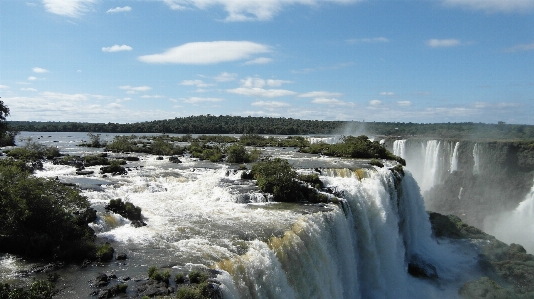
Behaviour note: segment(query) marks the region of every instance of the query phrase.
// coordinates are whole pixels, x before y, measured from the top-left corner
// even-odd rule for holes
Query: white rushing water
[[[451,159],[451,163],[450,170],[451,173],[458,170],[458,157],[459,159],[458,153],[460,145],[460,142],[456,142],[453,150],[453,154]]]
[[[98,174],[98,167],[87,168],[96,172],[83,178],[76,175],[73,167],[45,163],[43,171],[36,172],[38,176],[54,178],[87,186],[83,193],[98,212],[98,220],[92,225],[100,241],[109,241],[119,251],[126,252],[129,257],[128,264],[112,264],[83,271],[72,271],[70,280],[75,286],[68,288],[66,298],[85,298],[90,291],[86,282],[99,272],[105,271],[140,278],[145,277],[148,266],[202,265],[221,270],[223,274],[218,275],[225,298],[361,298],[366,299],[399,298],[458,298],[458,289],[472,274],[476,258],[468,248],[442,240],[438,243],[431,236],[430,224],[417,183],[408,171],[400,183],[388,168],[356,169],[322,169],[321,180],[342,197],[340,204],[314,205],[271,203],[255,189],[253,182],[240,180],[240,172],[224,164],[216,164],[183,158],[181,164],[173,164],[149,155],[140,155],[141,161],[128,163],[129,175],[104,177]],[[130,221],[103,208],[109,200],[119,198],[142,208],[147,226],[139,228],[131,227]],[[411,260],[423,261],[434,266],[439,277],[437,281],[412,277],[406,270]],[[331,160],[334,165],[343,165],[341,160],[322,157],[295,158],[286,150],[282,156],[294,159],[294,164],[312,164]],[[13,273],[14,261],[10,256],[0,259],[0,266],[8,269],[2,273]],[[434,159],[439,146],[439,141],[428,151],[435,151],[430,156]]]
[[[534,220],[534,184],[529,193],[525,198],[518,206],[515,210],[488,217],[485,219],[484,226],[484,231],[485,231],[506,243],[517,243],[523,245],[529,254],[534,254]]]
[[[395,140],[393,144],[393,154],[402,158],[406,158],[406,140]]]
[[[473,155],[474,163],[473,170],[473,174],[476,175],[480,174],[480,149],[478,143],[475,143],[474,147],[473,148]]]

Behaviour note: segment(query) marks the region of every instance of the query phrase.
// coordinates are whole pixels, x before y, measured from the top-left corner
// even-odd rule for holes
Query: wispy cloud
[[[224,72],[214,78],[217,82],[226,82],[233,81],[237,78],[237,74],[233,73]]]
[[[397,104],[400,106],[411,106],[412,104],[412,102],[410,101],[397,101]]]
[[[34,88],[22,88],[19,90],[24,91],[30,91],[35,92],[38,90]]]
[[[124,45],[114,45],[110,47],[103,47],[102,50],[104,52],[114,52],[127,51],[131,51],[132,49],[132,47],[122,44]]]
[[[113,13],[128,12],[132,10],[132,8],[128,6],[123,6],[125,7],[118,7],[110,9],[107,11],[105,12],[108,13]]]
[[[264,57],[261,57],[245,62],[244,65],[258,65],[271,63],[273,60],[274,59]]]
[[[34,81],[38,79],[38,78],[34,76],[30,76],[30,78],[29,76],[27,80],[32,81]]]
[[[515,12],[524,13],[530,11],[534,9],[534,1],[530,0],[442,0],[442,3],[447,6],[466,8],[468,9],[486,11],[484,12],[493,13],[500,12],[511,13]]]
[[[261,78],[254,77],[248,77],[245,79],[241,80],[241,86],[244,87],[250,88],[251,87],[261,88],[265,86],[275,87],[279,87],[283,84],[293,83],[291,81],[283,80],[279,80],[271,79],[265,80]]]
[[[426,41],[426,45],[433,48],[452,47],[458,46],[461,45],[461,41],[457,39],[430,39]]]
[[[160,54],[145,55],[137,58],[141,61],[148,63],[166,63],[189,64],[212,64],[249,59],[255,54],[266,53],[271,51],[268,46],[248,41],[214,41],[212,42],[197,42],[189,43],[176,47],[170,49]]]
[[[143,98],[156,98],[154,99],[159,98],[163,98],[166,96],[158,95],[144,95],[140,97]]]
[[[394,96],[395,94],[395,93],[390,91],[388,92],[380,92],[379,95],[384,96]]]
[[[529,44],[519,44],[503,50],[505,52],[518,52],[529,51],[534,50],[534,42],[533,42]]]
[[[280,108],[292,106],[289,104],[284,102],[274,101],[256,101],[258,102],[254,102],[250,105],[254,106],[258,106],[268,108],[272,108],[272,109],[276,108]]]
[[[351,39],[347,39],[346,42],[350,44],[365,43],[386,43],[390,40],[384,37],[376,37],[374,38],[362,38],[356,39],[358,38]]]
[[[147,91],[152,89],[151,87],[147,86],[139,86],[135,87],[128,85],[124,86],[119,86],[119,89],[125,90],[130,93],[142,92]]]
[[[48,12],[55,14],[69,17],[76,18],[82,15],[91,9],[92,4],[96,3],[96,0],[67,0],[69,1],[61,0],[42,0],[45,8]]]
[[[382,101],[378,100],[374,99],[376,100],[371,100],[369,103],[369,105],[373,106],[377,106],[382,105]]]
[[[0,89],[9,89],[10,87],[6,85],[0,85]]]
[[[320,91],[311,91],[313,92],[304,93],[299,95],[299,97],[312,98],[321,98],[336,97],[340,97],[344,95],[341,93],[334,92]]]
[[[38,73],[46,73],[50,71],[48,70],[43,68],[35,67],[32,70],[33,72]]]
[[[311,103],[324,105],[343,106],[351,106],[355,104],[351,102],[345,102],[335,98],[317,98],[311,101],[313,102]]]
[[[181,85],[188,86],[205,87],[211,86],[214,84],[209,84],[204,82],[201,80],[184,80],[179,84]]]
[[[223,6],[228,15],[225,20],[230,22],[249,21],[266,21],[271,20],[274,16],[282,11],[286,6],[299,4],[317,7],[324,3],[351,4],[362,0],[267,0],[257,1],[215,0],[163,0],[164,3],[170,8],[174,10],[184,10],[190,8],[208,9],[209,7],[216,6]]]
[[[221,98],[202,97],[191,97],[189,98],[181,98],[180,100],[185,103],[195,104],[205,102],[220,102],[225,100]]]
[[[297,93],[292,91],[279,89],[269,89],[257,88],[239,87],[241,88],[229,89],[228,88],[227,92],[246,96],[261,97],[271,98],[278,97],[295,95]]]

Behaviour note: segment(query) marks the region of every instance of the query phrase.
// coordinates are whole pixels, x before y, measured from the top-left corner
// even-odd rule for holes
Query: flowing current
[[[296,156],[292,152],[276,150],[272,154],[289,159],[294,165],[320,163],[332,166],[321,169],[320,179],[340,196],[340,204],[313,205],[272,203],[255,189],[252,182],[240,180],[240,172],[227,165],[202,162],[187,158],[180,165],[158,160],[155,156],[143,155],[141,161],[129,163],[129,175],[103,178],[94,166],[95,174],[81,179],[72,167],[46,164],[44,170],[36,174],[43,177],[56,177],[63,181],[76,183],[85,188],[83,193],[98,211],[98,220],[92,225],[100,241],[108,241],[120,252],[126,252],[129,257],[128,263],[112,263],[83,270],[69,268],[64,270],[65,284],[64,298],[88,298],[91,291],[86,282],[100,272],[114,273],[119,277],[128,275],[134,278],[144,278],[149,266],[170,267],[189,267],[200,265],[220,270],[219,280],[225,298],[458,298],[458,288],[474,273],[470,271],[476,261],[470,250],[460,244],[443,241],[439,244],[431,236],[430,224],[418,186],[408,171],[401,181],[387,168],[353,168],[343,164],[351,162],[327,158]],[[147,227],[133,228],[127,219],[104,210],[104,205],[114,198],[120,198],[142,208]],[[414,259],[436,266],[438,281],[412,277],[407,271],[408,263]],[[4,256],[0,262],[4,275],[11,275],[9,271],[18,260]]]

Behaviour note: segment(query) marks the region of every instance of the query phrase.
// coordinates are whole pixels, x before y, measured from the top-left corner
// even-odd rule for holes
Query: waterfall
[[[455,144],[452,156],[451,161],[450,171],[451,173],[458,170],[458,154],[460,142],[456,142],[456,144]]]
[[[437,180],[438,175],[441,168],[440,165],[440,148],[441,142],[437,140],[430,140],[426,142],[424,158],[424,169],[423,171],[424,175],[423,179],[421,183],[421,190],[426,191],[433,187]]]
[[[264,241],[253,241],[244,255],[221,261],[215,266],[225,271],[219,277],[226,298],[363,298],[367,299],[390,298],[458,298],[457,289],[450,285],[460,285],[457,280],[468,267],[472,266],[474,259],[453,255],[457,250],[438,245],[431,237],[430,223],[417,184],[408,172],[400,184],[390,170],[384,168],[367,170],[363,179],[354,171],[330,171],[335,176],[320,176],[326,185],[339,191],[344,196],[341,206],[331,206],[333,211],[313,213],[301,216],[291,229]],[[431,281],[414,278],[407,273],[407,262],[415,256],[435,266],[441,279],[439,287]]]
[[[532,237],[534,234],[534,183],[532,188],[523,201],[519,204],[515,210],[502,213],[491,217],[487,217],[484,222],[484,230],[493,235],[500,240],[507,243],[519,243],[524,246],[528,253],[534,254],[534,240]]]
[[[480,151],[478,143],[475,143],[473,150],[474,165],[473,168],[473,174],[476,175],[480,174]]]
[[[393,144],[393,154],[402,158],[406,158],[406,140],[395,140]]]

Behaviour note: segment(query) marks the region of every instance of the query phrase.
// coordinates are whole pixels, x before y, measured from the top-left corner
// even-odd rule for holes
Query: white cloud
[[[271,98],[278,97],[295,95],[297,93],[292,91],[287,90],[275,89],[266,89],[255,87],[239,87],[241,88],[229,89],[228,88],[227,92],[246,96],[263,97]]]
[[[254,65],[267,64],[273,61],[271,58],[261,57],[245,62],[244,64],[247,65]]]
[[[33,72],[38,73],[45,73],[50,72],[46,69],[37,67],[34,67],[32,70]]]
[[[31,91],[35,92],[38,90],[34,88],[22,88],[19,90],[24,91]]]
[[[128,12],[132,10],[132,8],[128,6],[124,6],[126,7],[118,7],[110,9],[105,13],[113,13]]]
[[[114,45],[110,47],[103,47],[102,50],[104,52],[112,52],[127,51],[131,51],[132,49],[133,48],[127,45]]]
[[[9,89],[10,87],[6,85],[0,85],[0,89]]]
[[[461,43],[461,41],[457,39],[431,39],[426,41],[427,46],[434,48],[446,47],[450,47],[459,46]]]
[[[181,82],[180,85],[188,86],[205,87],[211,86],[214,84],[208,84],[204,82],[201,80],[185,80]]]
[[[246,77],[248,78],[241,80],[241,86],[243,87],[250,88],[252,87],[257,88],[261,88],[265,86],[278,87],[282,85],[283,84],[292,83],[291,81],[270,79],[266,80],[259,78]]]
[[[141,96],[141,98],[164,98],[164,96],[158,95],[145,95]]]
[[[80,16],[91,9],[92,4],[94,4],[97,0],[67,0],[69,1],[61,0],[42,0],[43,3],[46,10],[51,13],[64,16],[71,17],[75,18]]]
[[[534,42],[533,42],[529,44],[520,44],[513,46],[509,48],[504,49],[505,52],[516,52],[529,51],[534,50]]]
[[[37,77],[31,76],[27,78],[29,79],[27,80],[33,81],[37,80]]]
[[[371,100],[369,103],[369,105],[373,106],[377,106],[382,104],[382,101],[378,100]]]
[[[310,92],[299,95],[299,97],[319,98],[338,97],[344,96],[342,95],[344,94],[335,92],[317,91],[312,91],[314,92]]]
[[[174,10],[182,10],[189,8],[196,7],[200,9],[206,9],[212,6],[223,6],[228,15],[225,21],[265,21],[270,20],[277,14],[282,11],[285,6],[294,5],[298,4],[312,6],[316,7],[321,4],[327,2],[343,4],[349,4],[358,2],[362,0],[276,0],[247,1],[239,0],[240,1],[232,0],[163,0],[164,3]]]
[[[141,92],[147,91],[152,89],[151,87],[147,86],[141,86],[135,87],[128,85],[124,86],[119,86],[120,89],[127,90],[129,92],[136,92],[143,91]]]
[[[267,53],[271,51],[268,46],[248,41],[215,41],[211,42],[198,42],[188,43],[168,50],[160,54],[145,55],[137,58],[141,61],[148,63],[167,63],[190,64],[214,64],[224,62],[228,62],[247,59],[256,54]]]
[[[346,102],[333,98],[317,98],[313,100],[312,99],[312,103],[317,104],[327,105],[344,106],[350,106],[355,105],[351,102]]]
[[[254,102],[250,105],[255,106],[257,106],[269,108],[279,108],[288,107],[291,105],[289,104],[284,102],[274,101],[256,101],[258,102]]]
[[[386,43],[390,40],[384,37],[377,37],[375,38],[369,38],[351,39],[347,39],[346,42],[350,44],[363,43]]]
[[[379,95],[384,96],[393,96],[395,95],[394,92],[380,92]]]
[[[237,78],[237,74],[233,73],[224,72],[214,78],[217,82],[226,82],[233,81]]]
[[[84,101],[88,100],[89,96],[85,94],[69,94],[53,92],[43,92],[39,94],[46,99],[50,99],[66,101],[72,101],[70,100],[77,101]]]
[[[413,104],[409,101],[397,101],[397,104],[400,106],[410,106]]]
[[[517,12],[521,13],[530,11],[534,9],[534,1],[530,0],[443,0],[443,4],[447,6],[452,6],[465,8],[475,10],[481,10],[489,13],[502,12],[508,13]]]
[[[194,104],[204,102],[220,102],[225,100],[221,98],[211,98],[195,97],[191,97],[189,98],[181,98],[180,100],[186,103]]]

